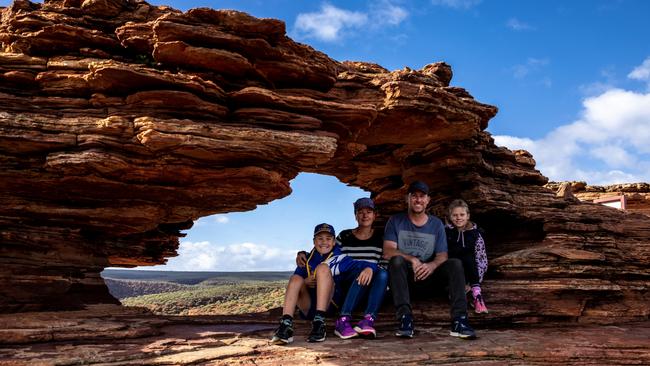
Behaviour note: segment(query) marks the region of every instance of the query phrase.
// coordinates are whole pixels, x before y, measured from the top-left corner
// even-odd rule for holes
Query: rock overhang
[[[2,279],[0,311],[74,307],[86,303],[111,301],[98,274],[105,266],[132,266],[162,263],[176,252],[180,233],[199,217],[216,213],[244,211],[290,194],[289,181],[302,171],[336,176],[341,182],[371,191],[382,213],[380,220],[404,208],[405,184],[415,179],[425,180],[433,189],[433,211],[440,214],[451,198],[462,197],[471,203],[473,218],[486,226],[494,280],[487,285],[507,295],[494,301],[510,318],[581,317],[605,322],[603,314],[622,316],[617,307],[598,299],[602,291],[624,297],[625,306],[639,306],[638,295],[647,289],[648,259],[636,257],[647,251],[647,224],[631,216],[560,199],[541,186],[548,181],[535,168],[531,154],[497,147],[485,128],[498,109],[477,101],[464,89],[451,85],[452,67],[440,61],[416,70],[406,68],[392,72],[372,63],[335,61],[320,52],[287,38],[282,21],[255,18],[245,13],[203,8],[183,12],[138,1],[47,1],[41,5],[21,0],[2,10],[0,69],[0,130],[0,193],[4,203],[0,209]],[[519,294],[514,276],[537,284],[536,291],[557,294],[557,301],[514,311],[507,304]],[[620,257],[639,263],[620,276],[604,273],[621,265]],[[599,281],[631,281],[628,285],[586,286]],[[592,256],[559,255],[587,250]],[[648,309],[639,311],[638,316],[648,318]]]

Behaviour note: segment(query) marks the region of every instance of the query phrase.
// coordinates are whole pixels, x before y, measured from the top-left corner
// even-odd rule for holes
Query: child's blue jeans
[[[361,285],[356,281],[359,271],[353,279],[348,291],[340,313],[341,316],[350,316],[352,312],[363,298],[367,295],[368,299],[367,305],[364,314],[371,314],[375,318],[377,317],[377,313],[382,303],[387,288],[388,280],[388,271],[382,268],[378,268],[373,274],[372,280],[370,284],[366,286]]]

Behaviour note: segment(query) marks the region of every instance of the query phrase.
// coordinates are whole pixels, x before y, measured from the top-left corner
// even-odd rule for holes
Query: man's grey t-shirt
[[[428,262],[432,260],[434,254],[448,251],[445,231],[441,220],[428,214],[428,221],[422,226],[417,226],[410,221],[407,213],[401,213],[392,216],[389,220],[385,227],[384,240],[393,241],[397,243],[397,249],[401,252],[416,257],[423,262]]]

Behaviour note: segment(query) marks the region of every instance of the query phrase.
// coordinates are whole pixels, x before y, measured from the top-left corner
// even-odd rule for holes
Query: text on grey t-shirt
[[[393,241],[397,243],[397,249],[401,252],[416,257],[422,261],[426,262],[431,260],[434,254],[448,251],[446,237],[444,227],[441,221],[437,218],[433,216],[429,216],[428,222],[421,226],[417,226],[411,222],[406,213],[402,213],[394,215],[390,218],[386,226],[384,234],[384,240]]]

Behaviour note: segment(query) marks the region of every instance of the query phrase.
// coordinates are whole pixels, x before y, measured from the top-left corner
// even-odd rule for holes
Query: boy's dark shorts
[[[313,320],[316,311],[317,297],[316,292],[316,288],[309,288],[308,290],[310,297],[310,307],[306,315],[299,307],[298,312],[300,318],[306,320]],[[341,291],[335,288],[335,293],[331,302],[326,312],[326,317],[332,317],[336,315],[339,311],[339,307],[342,303],[343,298],[340,293]]]
[[[338,313],[345,299],[347,292],[352,281],[356,280],[361,270],[356,271],[350,271],[336,276],[334,280],[335,286],[334,294],[326,313],[326,317],[333,317]],[[310,299],[310,307],[306,315],[302,310],[298,309],[298,312],[301,319],[310,320],[314,318],[316,310],[316,303],[317,299],[316,292],[316,288],[308,288]]]

